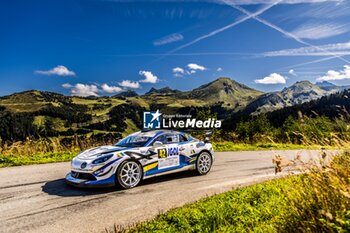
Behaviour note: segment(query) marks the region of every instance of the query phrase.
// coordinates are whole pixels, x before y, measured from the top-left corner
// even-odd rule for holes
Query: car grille
[[[93,181],[97,179],[91,174],[89,173],[83,173],[72,171],[71,172],[71,176],[77,179],[81,179]]]

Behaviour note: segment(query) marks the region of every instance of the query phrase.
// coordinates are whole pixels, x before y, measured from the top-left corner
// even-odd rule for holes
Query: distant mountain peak
[[[320,87],[336,87],[336,85],[330,82],[326,81],[321,81],[323,82],[316,82],[316,85]]]
[[[307,80],[302,80],[304,81],[299,81],[290,86],[285,88],[281,92],[268,93],[264,95],[259,97],[248,105],[245,111],[247,113],[257,113],[266,112],[278,109],[285,107],[303,103],[308,102],[312,100],[318,99],[325,95],[330,94],[330,92]]]
[[[128,91],[124,91],[117,94],[112,97],[135,97],[139,95],[133,90],[126,90]]]
[[[180,93],[181,91],[175,89],[171,89],[171,88],[167,86],[159,89],[157,89],[153,87],[146,93],[144,94],[146,95],[150,95],[154,94],[159,95],[159,94],[162,95],[166,95]]]

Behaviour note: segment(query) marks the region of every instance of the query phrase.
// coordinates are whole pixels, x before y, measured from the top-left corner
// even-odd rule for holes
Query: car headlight
[[[106,155],[94,160],[93,162],[92,160],[92,164],[98,164],[103,163],[109,160],[113,155],[114,154],[109,154],[107,155]]]

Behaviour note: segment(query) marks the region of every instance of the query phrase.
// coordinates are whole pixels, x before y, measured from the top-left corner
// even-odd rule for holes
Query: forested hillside
[[[141,96],[131,90],[112,97],[84,97],[66,96],[56,93],[37,91],[28,91],[7,96],[0,98],[0,133],[1,145],[10,145],[16,142],[24,142],[30,140],[40,140],[48,138],[55,138],[59,140],[59,144],[71,144],[78,139],[85,140],[89,138],[94,142],[115,142],[123,136],[138,130],[142,127],[142,113],[147,110],[159,110],[165,114],[188,114],[204,120],[210,116],[223,120],[223,128],[216,135],[215,140],[223,140],[251,142],[265,140],[267,135],[271,141],[301,143],[300,139],[295,139],[295,134],[301,130],[294,127],[302,121],[320,125],[320,129],[327,127],[327,133],[342,131],[347,133],[347,128],[338,122],[348,122],[348,113],[350,106],[349,94],[348,90],[326,96],[326,91],[317,86],[317,91],[311,89],[316,85],[306,82],[299,82],[281,92],[293,102],[277,110],[259,113],[250,109],[268,95],[277,95],[274,93],[264,94],[227,78],[221,78],[188,92],[183,92],[169,88],[153,89]],[[335,86],[326,85],[326,88],[334,90]],[[311,101],[307,102],[307,95]],[[313,93],[317,93],[317,99]]]

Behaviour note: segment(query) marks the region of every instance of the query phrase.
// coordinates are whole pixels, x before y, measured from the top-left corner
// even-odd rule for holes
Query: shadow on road
[[[112,188],[88,188],[90,189],[84,188],[78,188],[71,186],[66,183],[64,179],[59,179],[57,180],[49,181],[42,186],[42,191],[49,194],[49,195],[53,195],[65,197],[78,196],[89,196],[103,194],[111,192],[120,191],[115,188],[111,187]]]
[[[50,195],[65,197],[82,196],[90,196],[104,194],[108,193],[115,192],[122,194],[127,192],[127,190],[122,190],[116,187],[100,188],[79,188],[71,186],[66,183],[64,179],[59,179],[57,180],[49,181],[42,186],[42,191]],[[193,170],[183,172],[165,175],[144,180],[139,184],[140,188],[143,186],[148,186],[157,183],[165,182],[173,180],[177,180],[181,179],[190,178],[194,176]]]
[[[150,178],[145,180],[141,182],[140,186],[149,185],[156,183],[164,182],[173,180],[177,180],[181,179],[190,178],[195,176],[193,171],[184,171],[176,173],[161,176]]]

